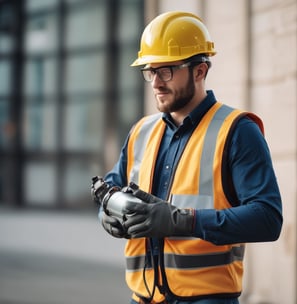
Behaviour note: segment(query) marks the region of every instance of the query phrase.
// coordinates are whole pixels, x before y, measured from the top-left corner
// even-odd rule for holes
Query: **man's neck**
[[[181,125],[186,117],[205,99],[207,95],[206,91],[204,91],[203,94],[198,95],[200,96],[194,96],[192,100],[183,108],[175,112],[171,112],[170,114],[172,118],[173,121],[177,127]]]

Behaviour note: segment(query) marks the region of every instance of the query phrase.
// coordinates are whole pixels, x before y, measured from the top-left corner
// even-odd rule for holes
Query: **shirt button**
[[[166,170],[170,169],[170,167],[171,166],[167,165],[165,167]]]
[[[180,137],[177,133],[175,136],[176,139],[179,139]]]

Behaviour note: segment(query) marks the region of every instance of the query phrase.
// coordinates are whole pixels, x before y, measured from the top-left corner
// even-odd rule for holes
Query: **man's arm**
[[[228,163],[229,161],[227,174],[231,175],[238,202],[238,206],[223,210],[196,210],[195,235],[203,239],[219,245],[233,243],[254,242],[275,241],[279,236],[282,225],[282,207],[281,198],[270,155],[269,149],[265,140],[256,124],[248,119],[244,118],[238,124],[231,140],[229,150]]]

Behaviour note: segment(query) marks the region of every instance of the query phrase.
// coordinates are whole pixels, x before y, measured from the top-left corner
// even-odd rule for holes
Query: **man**
[[[129,287],[133,292],[131,303],[189,303],[202,304],[237,303],[242,290],[244,243],[273,241],[278,239],[282,224],[282,212],[281,199],[268,148],[264,138],[262,121],[255,114],[233,109],[217,101],[213,92],[205,90],[205,80],[211,65],[209,57],[215,55],[214,45],[205,26],[197,16],[184,12],[168,12],[155,18],[144,30],[138,57],[131,66],[143,66],[142,71],[145,80],[151,83],[158,109],[161,113],[143,118],[133,127],[122,149],[118,162],[104,179],[110,186],[125,187],[132,181],[139,186],[132,194],[145,203],[129,202],[122,211],[127,213],[124,222],[100,209],[99,217],[105,230],[115,237],[124,237],[128,238],[125,252],[127,265],[126,280]]]

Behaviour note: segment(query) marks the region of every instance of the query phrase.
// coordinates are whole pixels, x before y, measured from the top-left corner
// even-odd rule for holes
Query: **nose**
[[[151,82],[151,84],[153,88],[157,88],[161,86],[161,85],[164,86],[164,81],[162,80],[161,79],[156,72],[153,76],[153,78]]]

